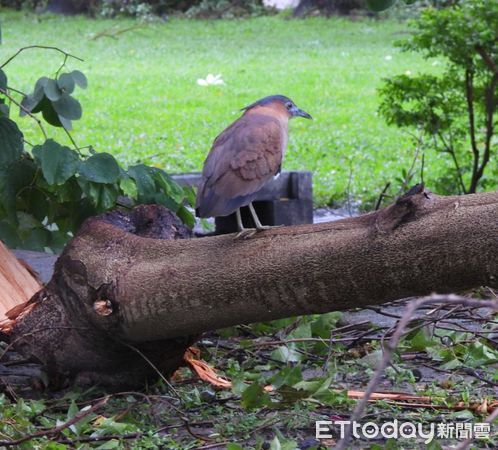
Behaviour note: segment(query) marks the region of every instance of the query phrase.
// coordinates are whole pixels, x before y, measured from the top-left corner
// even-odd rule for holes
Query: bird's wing
[[[214,215],[226,215],[251,201],[252,195],[261,189],[265,183],[277,173],[281,164],[283,148],[285,141],[285,131],[278,120],[267,116],[253,114],[241,117],[216,138],[212,148],[205,162],[202,180],[198,193],[197,202],[198,211],[203,216]]]

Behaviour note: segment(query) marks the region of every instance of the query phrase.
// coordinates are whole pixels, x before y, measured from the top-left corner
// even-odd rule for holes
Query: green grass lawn
[[[430,69],[433,65],[416,55],[400,53],[392,43],[407,33],[406,24],[390,21],[311,18],[304,20],[291,20],[278,16],[229,21],[196,21],[173,19],[124,33],[116,39],[105,37],[92,40],[93,35],[111,27],[127,27],[135,23],[129,20],[93,20],[81,17],[35,16],[9,12],[1,14],[3,41],[0,60],[4,60],[20,47],[35,44],[58,46],[84,59],[84,63],[68,60],[68,69],[81,69],[89,78],[88,90],[75,92],[84,109],[83,119],[75,124],[74,137],[79,146],[91,144],[99,151],[110,152],[126,164],[141,161],[159,166],[170,172],[199,171],[215,136],[238,116],[240,108],[261,97],[278,93],[288,95],[300,106],[313,115],[315,121],[293,120],[289,145],[283,169],[311,170],[314,174],[314,192],[317,205],[343,202],[348,195],[365,203],[377,197],[387,181],[393,181],[412,161],[413,147],[407,134],[387,126],[377,112],[379,100],[376,90],[383,77],[408,71],[413,73]],[[10,85],[29,92],[38,77],[55,73],[62,60],[60,53],[36,49],[26,52],[6,67]],[[30,118],[22,118],[22,127],[28,142],[40,143],[42,136]],[[429,155],[426,164],[430,177],[438,178],[447,163]],[[197,86],[196,79],[205,78],[208,73],[222,74],[225,86]],[[56,135],[65,143],[68,139],[61,133]]]

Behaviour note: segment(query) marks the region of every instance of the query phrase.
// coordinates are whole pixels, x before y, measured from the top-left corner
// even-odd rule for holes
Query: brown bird
[[[280,172],[283,156],[288,142],[288,122],[290,118],[298,116],[311,119],[310,115],[297,107],[291,99],[282,95],[272,95],[259,100],[244,108],[244,114],[217,136],[205,161],[196,201],[196,216],[201,217],[209,217],[226,216],[236,212],[237,224],[240,232],[245,231],[239,208],[248,205],[257,230],[266,229],[270,227],[262,225],[251,202],[264,185]]]

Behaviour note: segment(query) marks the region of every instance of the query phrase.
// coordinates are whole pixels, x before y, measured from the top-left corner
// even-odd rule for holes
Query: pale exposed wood
[[[11,251],[0,241],[0,322],[7,318],[5,313],[17,306],[29,300],[35,293],[41,289],[41,284],[37,279],[34,273],[29,270],[26,265],[19,261]]]

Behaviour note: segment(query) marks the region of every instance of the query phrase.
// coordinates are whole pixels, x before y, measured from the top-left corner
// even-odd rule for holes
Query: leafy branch
[[[110,153],[96,153],[91,146],[80,147],[71,135],[72,121],[82,118],[82,106],[73,94],[76,87],[84,89],[89,85],[86,77],[81,71],[61,72],[70,57],[81,62],[82,59],[55,47],[33,45],[21,48],[0,66],[0,237],[9,247],[20,247],[36,250],[60,250],[86,218],[103,212],[122,204],[125,197],[131,205],[142,203],[159,203],[171,209],[188,225],[193,226],[193,216],[184,204],[193,203],[193,192],[181,188],[161,169],[140,164],[127,168],[122,168]],[[23,51],[34,48],[58,51],[64,55],[63,62],[56,72],[54,78],[42,77],[37,80],[32,91],[27,94],[8,85],[8,78],[3,68]],[[9,105],[15,105],[19,110],[20,116],[28,116],[35,121],[43,134],[44,142],[40,144],[28,143],[32,148],[30,153],[24,152],[24,136],[16,122],[11,119]],[[49,138],[44,122],[64,130],[74,149],[64,146]],[[81,152],[85,147],[90,150],[88,156]],[[19,101],[12,93],[20,94],[23,98]]]

